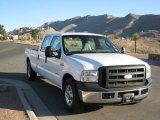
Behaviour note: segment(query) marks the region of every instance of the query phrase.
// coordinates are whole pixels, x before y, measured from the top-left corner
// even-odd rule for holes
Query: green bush
[[[140,35],[138,33],[134,33],[136,34],[133,34],[132,38],[133,40],[137,40],[140,39]]]

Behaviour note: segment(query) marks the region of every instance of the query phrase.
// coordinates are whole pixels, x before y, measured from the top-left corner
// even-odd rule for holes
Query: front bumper
[[[150,90],[151,86],[151,81],[148,85],[141,87],[130,88],[126,89],[128,88],[114,89],[108,89],[110,90],[99,88],[101,89],[95,90],[96,89],[92,90],[88,90],[78,89],[79,96],[81,100],[85,103],[120,103],[122,102],[123,94],[130,93],[134,93],[135,97],[135,101],[141,100],[148,96],[148,94]]]

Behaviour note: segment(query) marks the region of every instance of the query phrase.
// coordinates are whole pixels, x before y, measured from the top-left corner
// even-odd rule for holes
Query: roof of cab
[[[45,35],[55,35],[60,36],[73,35],[85,35],[94,36],[98,36],[107,37],[105,35],[99,34],[90,33],[78,32],[69,32],[65,33],[50,33]]]

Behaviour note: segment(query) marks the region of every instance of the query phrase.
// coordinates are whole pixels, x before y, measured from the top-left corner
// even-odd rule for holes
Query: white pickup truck
[[[60,33],[58,34],[46,34],[43,39],[38,50],[26,49],[25,52],[25,59],[27,67],[27,74],[28,80],[32,81],[36,79],[37,73],[55,84],[63,91],[64,95],[64,99],[67,109],[72,112],[78,112],[82,111],[85,103],[96,103],[100,104],[107,103],[122,103],[126,104],[136,102],[141,100],[148,96],[149,89],[152,83],[150,66],[148,64],[141,60],[128,55],[124,54],[113,44],[105,36],[97,34],[85,33]]]

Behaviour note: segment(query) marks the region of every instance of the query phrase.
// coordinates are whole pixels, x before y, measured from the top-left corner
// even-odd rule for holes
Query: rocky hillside
[[[90,15],[83,17],[78,16],[64,21],[56,21],[43,24],[41,27],[46,28],[50,27],[54,29],[55,31],[68,32],[87,32],[98,33],[103,34],[112,35],[112,34],[125,37],[129,37],[131,36],[135,33],[139,33],[142,35],[140,36],[153,37],[160,37],[160,15],[141,15],[129,14],[124,17],[116,17],[109,15],[108,15],[104,14],[106,15],[94,16],[90,16]]]

